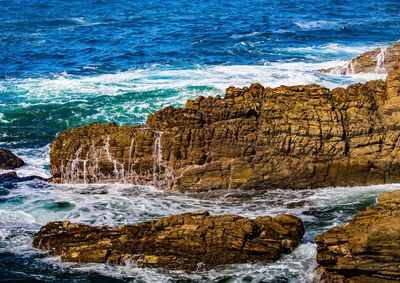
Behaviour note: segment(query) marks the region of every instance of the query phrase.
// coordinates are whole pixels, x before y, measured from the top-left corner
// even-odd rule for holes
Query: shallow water
[[[148,114],[169,105],[182,106],[187,99],[203,96],[222,94],[229,85],[242,86],[257,82],[270,86],[316,83],[331,88],[385,77],[378,74],[342,76],[319,74],[318,69],[344,64],[352,56],[379,46],[384,47],[400,38],[400,4],[398,0],[369,1],[331,0],[321,2],[288,0],[254,1],[162,1],[94,0],[0,1],[2,12],[0,16],[0,147],[9,148],[24,159],[27,165],[17,170],[19,175],[49,177],[49,145],[60,131],[95,121],[105,122],[114,121],[120,124],[142,124]],[[122,281],[153,282],[310,282],[314,279],[315,253],[314,236],[334,226],[345,223],[358,211],[375,202],[380,191],[393,190],[397,185],[378,186],[363,188],[334,188],[309,191],[278,190],[263,192],[220,192],[179,195],[161,192],[156,189],[122,185],[109,185],[89,187],[76,185],[54,186],[38,180],[14,184],[0,184],[0,280],[30,281],[118,282]],[[229,266],[202,273],[191,274],[146,268],[67,264],[30,248],[33,233],[48,221],[63,219],[97,225],[115,225],[153,219],[160,216],[205,208],[214,214],[233,213],[251,217],[268,214],[293,213],[305,221],[307,233],[301,246],[293,253],[272,264],[245,264]]]

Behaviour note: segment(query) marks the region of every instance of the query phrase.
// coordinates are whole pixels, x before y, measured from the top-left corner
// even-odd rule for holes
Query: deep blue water
[[[256,82],[271,86],[317,83],[331,88],[383,77],[377,74],[341,76],[320,74],[319,69],[343,64],[351,57],[378,46],[386,46],[400,39],[400,0],[367,1],[331,0],[322,1],[276,0],[150,1],[106,0],[78,1],[0,0],[0,146],[11,149],[25,160],[27,165],[16,171],[22,176],[37,175],[49,177],[49,145],[62,130],[96,121],[105,122],[114,121],[120,124],[139,124],[144,122],[147,115],[168,105],[182,106],[186,100],[201,96],[222,94],[229,85],[243,86]],[[358,211],[373,203],[379,191],[392,190],[393,186],[362,188],[338,188],[308,191],[273,191],[240,198],[225,192],[215,195],[177,195],[126,185],[103,186],[99,188],[75,185],[56,186],[39,181],[0,184],[0,282],[121,282],[312,282],[316,263],[314,236],[335,225],[342,225]],[[198,274],[138,268],[134,266],[80,265],[60,264],[59,260],[31,249],[32,236],[45,222],[63,219],[97,225],[117,225],[145,220],[168,214],[207,209],[214,213],[235,213],[250,217],[284,212],[296,214],[305,221],[307,233],[302,245],[292,254],[273,264],[251,264],[230,266]],[[305,207],[292,208],[286,204],[294,200],[305,201]]]
[[[0,34],[0,75],[6,77],[17,77],[46,76],[52,73],[65,72],[79,74],[93,74],[145,68],[155,65],[168,68],[193,68],[197,66],[216,65],[235,65],[240,64],[261,65],[266,62],[287,61],[305,61],[322,60],[332,57],[328,55],[321,58],[311,58],[302,52],[291,52],[286,48],[307,47],[335,43],[347,46],[357,46],[383,44],[397,40],[400,36],[400,2],[396,0],[361,0],[357,1],[341,0],[312,1],[308,0],[267,0],[175,1],[171,0],[157,1],[131,1],[127,0],[103,1],[67,1],[53,0],[47,1],[16,0],[12,1],[0,1],[1,11]]]

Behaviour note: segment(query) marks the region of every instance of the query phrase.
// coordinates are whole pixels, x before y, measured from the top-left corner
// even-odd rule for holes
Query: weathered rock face
[[[47,250],[54,255],[61,255],[62,261],[108,263],[113,264],[125,264],[132,261],[142,266],[163,267],[173,269],[195,270],[201,267],[208,268],[223,264],[251,262],[268,262],[277,260],[284,253],[289,253],[299,244],[304,232],[303,224],[299,218],[289,215],[279,215],[274,218],[268,216],[259,217],[254,220],[233,215],[217,216],[210,216],[207,211],[199,211],[192,213],[164,217],[154,221],[144,222],[139,224],[121,226],[117,228],[103,227],[96,227],[79,224],[73,224],[68,221],[48,223],[36,234],[33,243],[34,247]]]
[[[352,59],[343,66],[340,66],[327,69],[319,70],[323,73],[341,74],[346,75],[346,74],[369,73],[386,73],[390,72],[394,68],[396,64],[400,59],[400,40],[394,44],[384,49],[380,48],[377,48],[371,51],[362,54]]]
[[[13,169],[18,168],[24,165],[24,161],[15,155],[10,151],[5,149],[1,149],[0,147],[0,169]]]
[[[361,283],[370,282],[400,282],[400,191],[396,191],[391,193],[381,193],[377,207],[369,208],[363,212],[357,214],[355,218],[348,224],[341,227],[336,227],[317,237],[318,251],[317,260],[321,267],[322,275],[321,281],[326,282],[357,282]]]
[[[225,97],[200,97],[193,101],[188,101],[185,108],[179,109],[168,107],[149,116],[145,126],[118,126],[114,124],[92,124],[63,132],[51,146],[51,171],[55,182],[87,183],[122,182],[146,185],[154,185],[166,190],[189,191],[236,188],[251,189],[275,187],[284,188],[307,188],[333,186],[351,186],[400,182],[399,128],[400,114],[400,69],[395,69],[389,74],[386,82],[376,81],[330,90],[316,85],[270,88],[265,88],[258,84],[242,88],[228,87]]]

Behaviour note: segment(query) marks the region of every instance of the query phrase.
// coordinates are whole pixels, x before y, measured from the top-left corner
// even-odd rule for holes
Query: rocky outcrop
[[[51,170],[54,182],[83,183],[96,183],[119,182],[157,186],[165,190],[184,191],[195,191],[215,189],[259,189],[275,187],[295,189],[334,186],[350,186],[400,182],[400,129],[399,125],[400,117],[400,71],[397,67],[388,76],[387,81],[375,81],[332,90],[316,85],[270,88],[256,84],[242,88],[228,87],[224,99],[218,96],[206,98],[202,97],[187,102],[185,108],[168,107],[149,116],[145,126],[118,126],[114,123],[104,124],[96,123],[62,132],[51,146]]]
[[[299,244],[304,232],[303,224],[299,218],[289,215],[279,215],[273,218],[268,216],[259,217],[254,220],[234,215],[212,216],[206,211],[198,211],[191,213],[164,217],[154,221],[145,222],[134,225],[126,225],[115,228],[107,227],[96,227],[79,224],[73,224],[68,221],[51,222],[41,228],[34,238],[33,246],[40,249],[49,250],[52,255],[61,255],[62,261],[120,264],[134,262],[141,266],[162,267],[173,269],[180,269],[192,271],[201,268],[209,268],[224,264],[252,262],[268,262],[278,260],[283,253],[289,253]]]
[[[348,74],[367,73],[386,73],[390,72],[394,68],[396,64],[400,59],[400,40],[394,44],[389,46],[386,48],[377,48],[371,51],[366,52],[352,59],[343,66],[340,66],[327,69],[319,70],[323,73],[341,74],[344,75]]]
[[[374,282],[400,282],[400,190],[390,193],[382,193],[379,198],[377,206],[370,208],[363,212],[358,213],[354,219],[349,223],[343,226],[333,228],[316,238],[318,246],[318,252],[317,259],[322,273],[321,282],[353,282],[357,283]]]
[[[9,169],[13,169],[18,168],[24,165],[24,161],[15,155],[10,151],[5,149],[1,149],[0,147],[0,169],[5,169],[5,170]]]

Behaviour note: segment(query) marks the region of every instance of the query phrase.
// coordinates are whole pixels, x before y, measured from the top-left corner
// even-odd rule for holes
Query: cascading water
[[[381,48],[379,52],[376,57],[376,62],[375,72],[378,73],[384,73],[386,72],[385,65],[385,56],[386,48]]]
[[[153,185],[157,187],[159,184],[159,180],[162,173],[161,171],[162,167],[163,158],[162,157],[162,153],[161,138],[164,132],[158,131],[155,134],[154,148],[153,155],[154,159],[153,168]]]
[[[101,183],[127,183],[139,185],[150,185],[168,190],[172,187],[174,179],[174,171],[163,159],[163,150],[161,141],[163,132],[157,130],[154,134],[152,162],[152,170],[142,170],[142,163],[136,168],[136,163],[137,153],[135,136],[132,136],[127,157],[121,157],[125,162],[122,161],[113,156],[110,146],[110,136],[108,135],[103,138],[103,145],[96,147],[93,140],[91,143],[91,147],[87,150],[85,159],[81,159],[85,152],[81,146],[74,154],[74,159],[65,159],[61,161],[60,172],[62,182],[74,184]],[[112,166],[112,170],[106,174],[101,169],[101,163],[104,167],[105,162]],[[148,129],[143,128],[142,131],[148,131]]]

